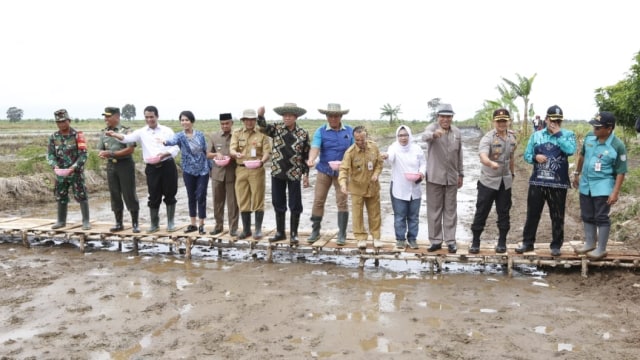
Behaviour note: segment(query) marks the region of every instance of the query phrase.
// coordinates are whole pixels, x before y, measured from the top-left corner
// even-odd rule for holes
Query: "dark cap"
[[[493,113],[493,120],[496,121],[508,121],[512,118],[510,118],[510,114],[508,110],[503,108],[502,108],[495,110]]]
[[[590,121],[589,124],[596,127],[611,127],[615,126],[615,119],[614,115],[610,112],[606,111],[602,111],[597,114],[595,118]]]
[[[55,121],[58,122],[66,121],[67,120],[71,120],[66,109],[61,109],[54,112]]]
[[[117,114],[119,115],[120,113],[120,109],[117,107],[105,107],[104,111],[105,112],[101,114],[104,116],[111,116]]]
[[[557,105],[552,105],[554,106],[549,107],[547,111],[547,117],[552,120],[563,120],[563,112],[561,108]]]
[[[228,120],[232,120],[232,114],[230,113],[223,113],[219,114],[219,120],[221,121]]]

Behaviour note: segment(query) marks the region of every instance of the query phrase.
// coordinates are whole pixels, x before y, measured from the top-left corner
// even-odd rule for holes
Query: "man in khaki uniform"
[[[341,163],[339,175],[339,182],[342,193],[351,193],[353,221],[353,233],[358,242],[357,246],[362,249],[366,248],[366,242],[368,235],[364,228],[363,206],[366,206],[368,216],[369,230],[373,238],[373,245],[377,248],[382,246],[380,239],[381,233],[380,186],[378,178],[382,170],[383,161],[377,143],[367,139],[366,129],[362,126],[356,126],[353,131],[355,143],[347,149]]]
[[[236,160],[232,157],[226,166],[218,166],[215,162],[211,171],[213,202],[215,225],[214,230],[209,233],[212,235],[217,235],[223,231],[224,215],[224,208],[226,202],[229,227],[229,235],[235,237],[237,235],[239,211],[235,192],[236,170]],[[233,120],[231,113],[224,113],[219,115],[220,125],[221,130],[213,134],[211,138],[211,148],[207,158],[216,159],[221,159],[225,156],[229,156],[232,133]]]
[[[255,232],[252,237],[257,240],[262,237],[261,227],[264,215],[265,185],[265,174],[264,163],[268,160],[271,149],[270,138],[256,130],[257,112],[252,109],[248,109],[243,112],[241,120],[244,124],[243,128],[233,132],[230,145],[230,154],[237,162],[235,191],[242,222],[243,230],[237,239],[245,239],[252,235],[251,228],[251,213],[255,211]],[[247,168],[243,163],[247,160],[261,160],[259,168],[251,169]]]
[[[106,107],[103,114],[105,121],[106,127],[100,137],[98,148],[100,158],[105,159],[107,163],[106,167],[111,203],[111,208],[115,216],[115,226],[109,229],[112,232],[124,231],[123,218],[124,203],[131,214],[132,228],[132,233],[140,233],[138,222],[139,214],[139,202],[136,191],[135,163],[132,156],[137,143],[122,144],[114,138],[105,135],[105,131],[113,131],[117,133],[128,134],[131,132],[130,128],[120,124],[120,109],[117,107]]]

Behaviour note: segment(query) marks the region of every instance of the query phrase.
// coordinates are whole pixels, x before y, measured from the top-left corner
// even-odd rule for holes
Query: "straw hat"
[[[278,115],[292,114],[297,116],[298,117],[304,115],[306,112],[306,110],[300,107],[299,107],[294,103],[285,103],[283,106],[277,107],[273,109]]]
[[[334,114],[341,115],[347,114],[349,111],[349,109],[342,110],[340,104],[334,103],[329,103],[326,109],[318,109],[318,110],[321,114],[330,115]]]

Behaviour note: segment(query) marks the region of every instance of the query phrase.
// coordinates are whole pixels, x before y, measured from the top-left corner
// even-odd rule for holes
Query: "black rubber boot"
[[[67,210],[67,204],[63,204],[59,201],[57,204],[57,221],[53,226],[52,224],[51,229],[56,229],[61,228],[66,226]]]
[[[264,211],[256,211],[255,214],[255,231],[253,235],[253,238],[257,240],[261,239],[263,235],[262,234],[262,224],[264,215]]]
[[[139,224],[139,211],[135,210],[137,211],[131,211],[130,213],[132,221],[132,232],[135,233],[140,233]]]
[[[497,253],[504,253],[508,250],[506,245],[508,229],[499,229],[499,236],[498,243],[495,249],[496,254]]]
[[[473,235],[472,243],[470,247],[469,248],[468,252],[472,254],[478,254],[480,251],[480,237],[482,232],[477,230],[473,230],[475,231],[472,231]]]
[[[251,212],[241,212],[241,220],[243,229],[241,233],[237,236],[239,240],[245,239],[251,236],[252,235],[251,230]]]
[[[311,218],[312,224],[312,231],[309,237],[308,236],[307,242],[311,244],[318,240],[320,237],[320,232],[321,226],[322,216],[313,216],[312,214]]]
[[[110,232],[118,232],[123,230],[124,229],[123,224],[123,212],[124,211],[120,210],[118,211],[114,211],[115,219],[115,226],[109,229]]]
[[[276,212],[276,223],[277,229],[276,234],[272,237],[269,238],[269,241],[272,242],[284,240],[286,239],[285,232],[285,217],[286,213],[284,212]]]
[[[159,229],[159,208],[149,208],[150,212],[150,227],[147,231],[147,233],[154,233],[158,231]]]
[[[338,236],[336,242],[339,245],[345,245],[346,243],[346,238],[347,226],[349,217],[349,213],[347,212],[338,212],[337,217],[338,215],[338,229],[339,227]]]
[[[82,219],[82,229],[85,230],[90,230],[91,228],[90,220],[89,205],[87,200],[86,200],[79,202],[81,211]]]
[[[168,232],[172,232],[176,230],[174,221],[176,204],[171,204],[173,205],[166,205],[167,217],[167,230]]]
[[[300,213],[291,213],[290,224],[290,244],[292,245],[296,245],[299,243],[298,234],[298,230],[300,215]]]

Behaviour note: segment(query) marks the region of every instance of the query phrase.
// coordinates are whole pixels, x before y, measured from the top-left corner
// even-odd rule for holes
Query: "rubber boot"
[[[171,204],[173,205],[166,205],[167,217],[167,230],[168,232],[172,232],[176,230],[174,221],[176,204]]]
[[[322,216],[313,216],[312,214],[311,218],[312,224],[312,231],[310,235],[307,240],[308,243],[311,244],[318,240],[320,237],[320,232],[321,226]]]
[[[338,212],[338,228],[339,228],[337,241],[335,242],[339,245],[345,245],[346,243],[346,234],[348,221],[349,217],[349,213],[347,212]]]
[[[607,256],[606,248],[609,236],[610,230],[610,226],[599,226],[597,231],[598,233],[598,237],[597,246],[596,250],[587,253],[587,257],[591,260],[598,260],[602,259]]]
[[[120,210],[118,211],[114,211],[115,219],[115,226],[109,229],[110,232],[118,232],[123,230],[124,229],[123,224],[123,212],[124,211]]]
[[[150,227],[147,232],[148,233],[153,233],[158,231],[159,229],[159,208],[149,208],[150,212],[150,223],[151,223]]]
[[[57,211],[57,221],[53,226],[52,224],[51,229],[56,229],[61,228],[66,226],[67,210],[67,203],[63,204],[60,202],[58,202]]]
[[[507,249],[506,243],[507,239],[508,229],[499,229],[499,237],[497,246],[495,248],[495,252],[498,253],[506,253]]]
[[[578,254],[585,254],[595,249],[596,238],[597,228],[595,224],[591,223],[587,223],[583,223],[585,238],[585,242],[582,248],[574,250]]]
[[[296,245],[299,243],[298,234],[298,230],[300,215],[300,213],[291,213],[290,224],[290,244],[292,245]]]
[[[480,251],[480,237],[482,232],[477,230],[473,230],[472,232],[473,234],[472,243],[468,250],[469,253],[474,254],[478,254]]]
[[[131,211],[130,213],[132,221],[132,232],[135,233],[140,233],[139,224],[139,211],[137,210],[135,211]]]
[[[251,230],[251,212],[241,212],[241,220],[243,228],[242,232],[238,235],[238,239],[240,240],[245,239],[251,236],[252,235]]]
[[[284,212],[276,212],[276,223],[277,229],[276,234],[272,237],[269,238],[269,241],[272,242],[284,240],[286,239],[285,232],[285,217],[286,213]]]
[[[253,238],[257,240],[261,239],[263,235],[262,234],[262,224],[264,215],[264,211],[256,211],[255,214],[255,231],[253,235]]]
[[[82,229],[85,230],[90,230],[91,228],[90,220],[89,205],[87,200],[86,200],[79,202],[81,211],[82,219]]]

